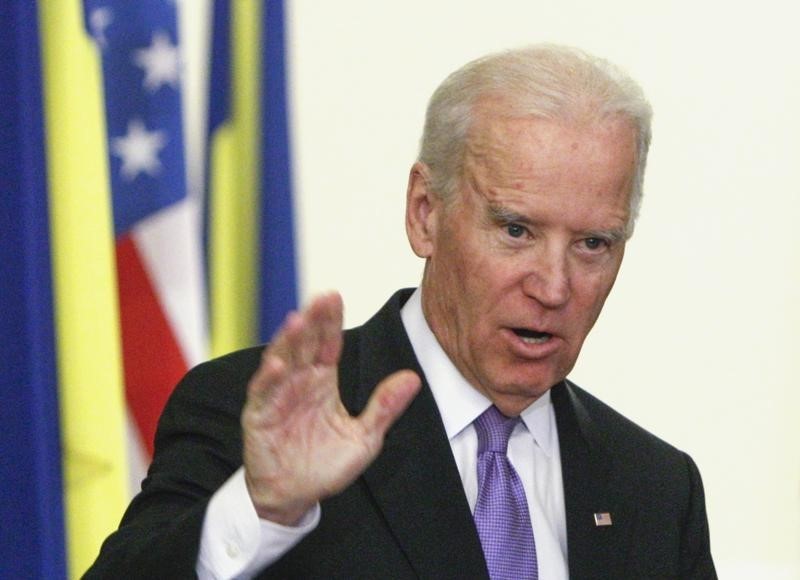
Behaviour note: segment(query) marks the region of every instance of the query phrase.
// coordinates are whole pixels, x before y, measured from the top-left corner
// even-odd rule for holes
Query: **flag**
[[[297,306],[297,293],[293,208],[286,99],[284,21],[283,1],[214,1],[208,126],[207,231],[212,354],[219,355],[269,338],[289,310]]]
[[[181,60],[175,3],[167,0],[126,1],[122,0],[85,0],[86,25],[102,55],[103,78],[116,257],[125,391],[129,414],[147,461],[152,456],[154,435],[159,415],[173,387],[188,369],[205,358],[205,323],[199,199],[187,194],[181,99]]]
[[[612,521],[611,514],[607,512],[599,512],[594,514],[595,525],[599,527],[606,526],[612,526]]]
[[[49,0],[38,3],[42,33],[47,155],[53,259],[60,406],[64,459],[67,542],[70,577],[78,577],[95,558],[103,539],[113,531],[151,456],[157,419],[172,388],[190,366],[205,358],[205,326],[199,211],[196,200],[187,194],[181,114],[180,57],[175,3],[168,0],[126,2],[119,0]]]
[[[79,575],[93,559],[104,536],[115,528],[128,497],[123,403],[113,240],[100,63],[95,45],[85,31],[81,3],[74,0],[50,0],[38,3],[41,34],[47,168],[56,333],[68,565],[71,578]]]
[[[261,164],[264,169],[261,183],[260,260],[260,294],[259,327],[261,340],[267,340],[281,323],[287,311],[297,306],[297,289],[296,258],[294,238],[294,218],[291,173],[291,159],[286,64],[287,60],[284,0],[267,1],[263,16],[262,97],[263,110],[260,139],[262,146]]]
[[[0,82],[0,248],[3,254],[0,335],[4,349],[0,378],[3,390],[2,441],[4,495],[0,503],[4,571],[15,577],[79,577],[95,558],[103,539],[115,528],[151,454],[155,424],[170,390],[189,367],[207,357],[201,201],[187,189],[181,107],[181,61],[174,0],[67,0],[11,0],[0,5],[1,47]],[[209,253],[217,267],[209,278],[228,305],[214,318],[232,329],[223,350],[265,339],[297,298],[285,85],[282,3],[244,1],[215,3],[215,32],[223,22],[229,39],[215,58],[223,56],[225,84],[211,83],[224,105],[214,127],[213,169],[209,170]],[[230,204],[235,213],[223,220],[225,204]],[[219,243],[235,250],[225,256]]]
[[[0,76],[0,252],[2,267],[0,275],[0,387],[2,391],[0,410],[0,469],[3,491],[0,497],[0,560],[4,578],[63,578],[66,573],[60,444],[50,254],[50,244],[41,88],[39,31],[36,4],[25,0],[0,3]]]

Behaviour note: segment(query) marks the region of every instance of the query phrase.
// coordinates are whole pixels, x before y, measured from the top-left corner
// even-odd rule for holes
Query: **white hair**
[[[545,44],[492,54],[471,62],[449,75],[435,91],[428,105],[418,161],[426,164],[431,172],[431,188],[446,201],[452,198],[461,177],[468,133],[474,121],[475,104],[480,100],[498,96],[511,105],[514,116],[530,116],[574,122],[610,120],[616,118],[628,119],[634,126],[636,133],[637,164],[634,184],[630,199],[630,216],[626,233],[631,234],[641,205],[644,173],[651,136],[652,110],[641,89],[626,73],[611,63],[574,48]]]

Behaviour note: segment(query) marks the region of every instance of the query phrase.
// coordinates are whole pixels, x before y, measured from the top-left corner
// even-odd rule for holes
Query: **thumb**
[[[358,419],[361,423],[365,433],[370,438],[376,438],[381,441],[390,427],[406,409],[419,391],[421,386],[421,380],[415,372],[408,370],[401,370],[390,375],[381,381],[370,398],[366,407]]]

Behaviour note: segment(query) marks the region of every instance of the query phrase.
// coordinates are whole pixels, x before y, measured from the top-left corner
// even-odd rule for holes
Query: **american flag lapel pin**
[[[598,513],[594,513],[594,519],[596,527],[608,526],[612,526],[612,520],[610,512],[600,512]]]

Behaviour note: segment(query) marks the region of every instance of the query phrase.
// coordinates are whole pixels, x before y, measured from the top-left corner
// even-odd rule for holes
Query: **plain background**
[[[800,8],[790,1],[672,0],[541,1],[393,0],[287,0],[291,112],[302,298],[333,288],[344,296],[348,327],[363,322],[399,287],[417,285],[423,264],[411,252],[404,234],[404,199],[408,170],[415,157],[427,98],[446,74],[471,59],[491,51],[544,41],[575,45],[617,62],[642,84],[654,107],[654,139],[646,178],[643,210],[616,286],[570,377],[646,428],[693,455],[704,477],[714,553],[721,579],[800,579],[800,257],[800,105]],[[208,1],[183,1],[182,31],[187,51],[187,125],[197,160],[202,126],[204,67],[200,65],[207,27]],[[200,182],[196,166],[191,180]]]

